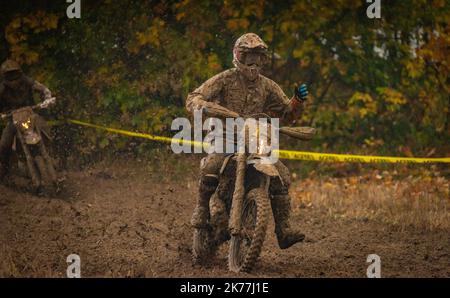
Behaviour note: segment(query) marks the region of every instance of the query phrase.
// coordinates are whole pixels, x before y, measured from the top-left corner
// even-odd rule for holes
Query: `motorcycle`
[[[12,149],[12,160],[17,161],[18,169],[21,165],[26,165],[27,176],[31,178],[32,190],[35,193],[40,193],[41,191],[49,189],[54,193],[58,193],[60,189],[60,181],[55,170],[54,161],[50,155],[48,149],[52,139],[50,132],[44,121],[35,111],[41,109],[45,108],[55,102],[55,98],[51,98],[42,103],[32,106],[23,107],[0,115],[0,119],[10,119],[15,128],[15,134]]]
[[[227,155],[224,160],[220,171],[219,182],[215,192],[210,199],[210,216],[208,228],[195,228],[193,238],[193,254],[194,262],[200,263],[206,260],[215,253],[219,245],[229,240],[228,261],[229,270],[235,272],[248,272],[253,268],[261,252],[266,235],[271,208],[270,202],[269,185],[271,179],[281,179],[278,170],[274,164],[262,162],[267,157],[270,140],[270,134],[263,130],[254,130],[255,135],[248,137],[266,141],[257,141],[257,153],[249,153],[247,142],[244,151]],[[309,140],[315,135],[315,129],[310,127],[280,127],[279,133],[302,140]],[[238,118],[238,114],[217,105],[212,105],[204,109],[204,113],[209,117],[226,118]],[[258,114],[264,118],[255,119],[257,115],[249,116],[256,121],[263,119],[271,120],[266,114]],[[266,131],[271,131],[269,127]]]

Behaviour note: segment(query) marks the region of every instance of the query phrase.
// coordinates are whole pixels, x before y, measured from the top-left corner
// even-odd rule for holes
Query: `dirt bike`
[[[277,178],[281,179],[278,171],[274,164],[261,162],[267,157],[267,153],[248,153],[247,147],[244,152],[231,154],[225,157],[219,176],[219,183],[210,200],[210,218],[208,228],[195,228],[193,239],[193,256],[195,262],[200,263],[212,256],[220,245],[229,239],[228,266],[229,270],[235,272],[248,272],[253,268],[261,252],[265,238],[271,209],[270,205],[269,186],[270,179]],[[278,132],[302,140],[310,140],[315,133],[315,129],[308,127],[281,127]],[[238,118],[238,114],[216,105],[212,105],[205,109],[204,113],[209,117],[226,118]],[[265,152],[263,146],[269,146],[269,141],[263,142],[257,141],[257,152]],[[255,134],[263,134],[263,131],[255,130]],[[270,119],[268,115],[262,114],[263,118]],[[250,136],[248,138],[257,137],[259,141],[261,136]],[[270,140],[270,136],[265,135],[266,140]]]
[[[32,190],[35,193],[40,193],[44,191],[55,193],[59,192],[60,188],[60,181],[55,170],[54,161],[51,157],[48,149],[52,138],[50,132],[42,118],[34,112],[35,110],[42,109],[55,102],[55,98],[51,98],[42,103],[32,106],[23,107],[4,114],[0,114],[0,119],[10,119],[15,128],[15,134],[12,149],[13,153],[11,159],[17,162],[18,169],[20,164],[26,165],[27,176],[31,178]]]

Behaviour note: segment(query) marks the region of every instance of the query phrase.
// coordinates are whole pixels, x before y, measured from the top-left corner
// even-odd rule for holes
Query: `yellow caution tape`
[[[411,158],[401,157],[375,156],[363,155],[331,154],[327,153],[307,152],[295,151],[283,150],[279,150],[279,157],[284,159],[299,160],[306,160],[326,162],[347,162],[370,163],[450,163],[450,158],[418,158],[412,157]]]
[[[89,127],[106,131],[112,133],[129,136],[152,140],[153,141],[166,142],[170,143],[174,140],[177,140],[169,137],[157,136],[149,134],[140,133],[127,131],[125,130],[110,128],[81,121],[69,119],[68,122],[74,124]],[[203,146],[202,142],[191,141],[179,139],[178,140],[182,144],[190,144],[196,146]]]
[[[322,153],[301,151],[277,150],[280,158],[294,160],[305,160],[325,162],[344,162],[373,163],[450,163],[450,157],[438,158],[393,157],[381,156],[354,155]],[[111,128],[93,124],[76,120],[68,120],[68,122],[74,124],[106,131],[111,133],[147,139],[155,141],[171,143],[174,141],[178,141],[182,144],[187,143],[196,146],[202,146],[207,143],[172,138],[142,133],[132,132],[124,130]]]

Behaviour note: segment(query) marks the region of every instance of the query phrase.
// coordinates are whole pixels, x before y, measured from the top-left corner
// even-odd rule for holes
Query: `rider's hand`
[[[295,96],[298,100],[302,101],[306,101],[309,93],[307,88],[306,84],[301,84],[300,86],[295,89]]]
[[[200,99],[196,99],[194,102],[194,106],[193,104],[194,110],[202,110],[203,108],[207,108],[208,106],[208,102],[204,100]]]
[[[0,114],[0,119],[3,120],[7,118],[7,115],[5,114]]]
[[[44,102],[40,104],[40,107],[43,109],[45,109],[49,107],[49,106],[54,104],[56,100],[54,97],[48,97],[50,98],[46,98]]]

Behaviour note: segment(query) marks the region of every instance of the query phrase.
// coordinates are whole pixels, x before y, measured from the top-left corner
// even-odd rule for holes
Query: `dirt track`
[[[403,228],[374,220],[331,217],[325,210],[311,206],[298,206],[294,199],[294,222],[303,229],[307,236],[306,241],[288,250],[279,250],[276,244],[272,224],[259,263],[252,274],[235,275],[226,270],[226,247],[222,248],[218,256],[205,268],[193,266],[190,259],[191,229],[188,223],[193,209],[196,187],[195,178],[186,178],[165,168],[151,169],[138,162],[118,162],[113,166],[98,165],[90,170],[68,172],[67,197],[56,199],[37,197],[0,186],[0,276],[45,276],[64,277],[67,268],[66,257],[72,253],[80,254],[82,276],[178,277],[197,276],[326,277],[364,277],[368,265],[366,261],[367,255],[374,253],[381,257],[382,267],[382,276],[430,276],[450,277],[450,239],[448,230],[429,231],[412,227]],[[174,178],[177,183],[161,178],[161,173]]]

